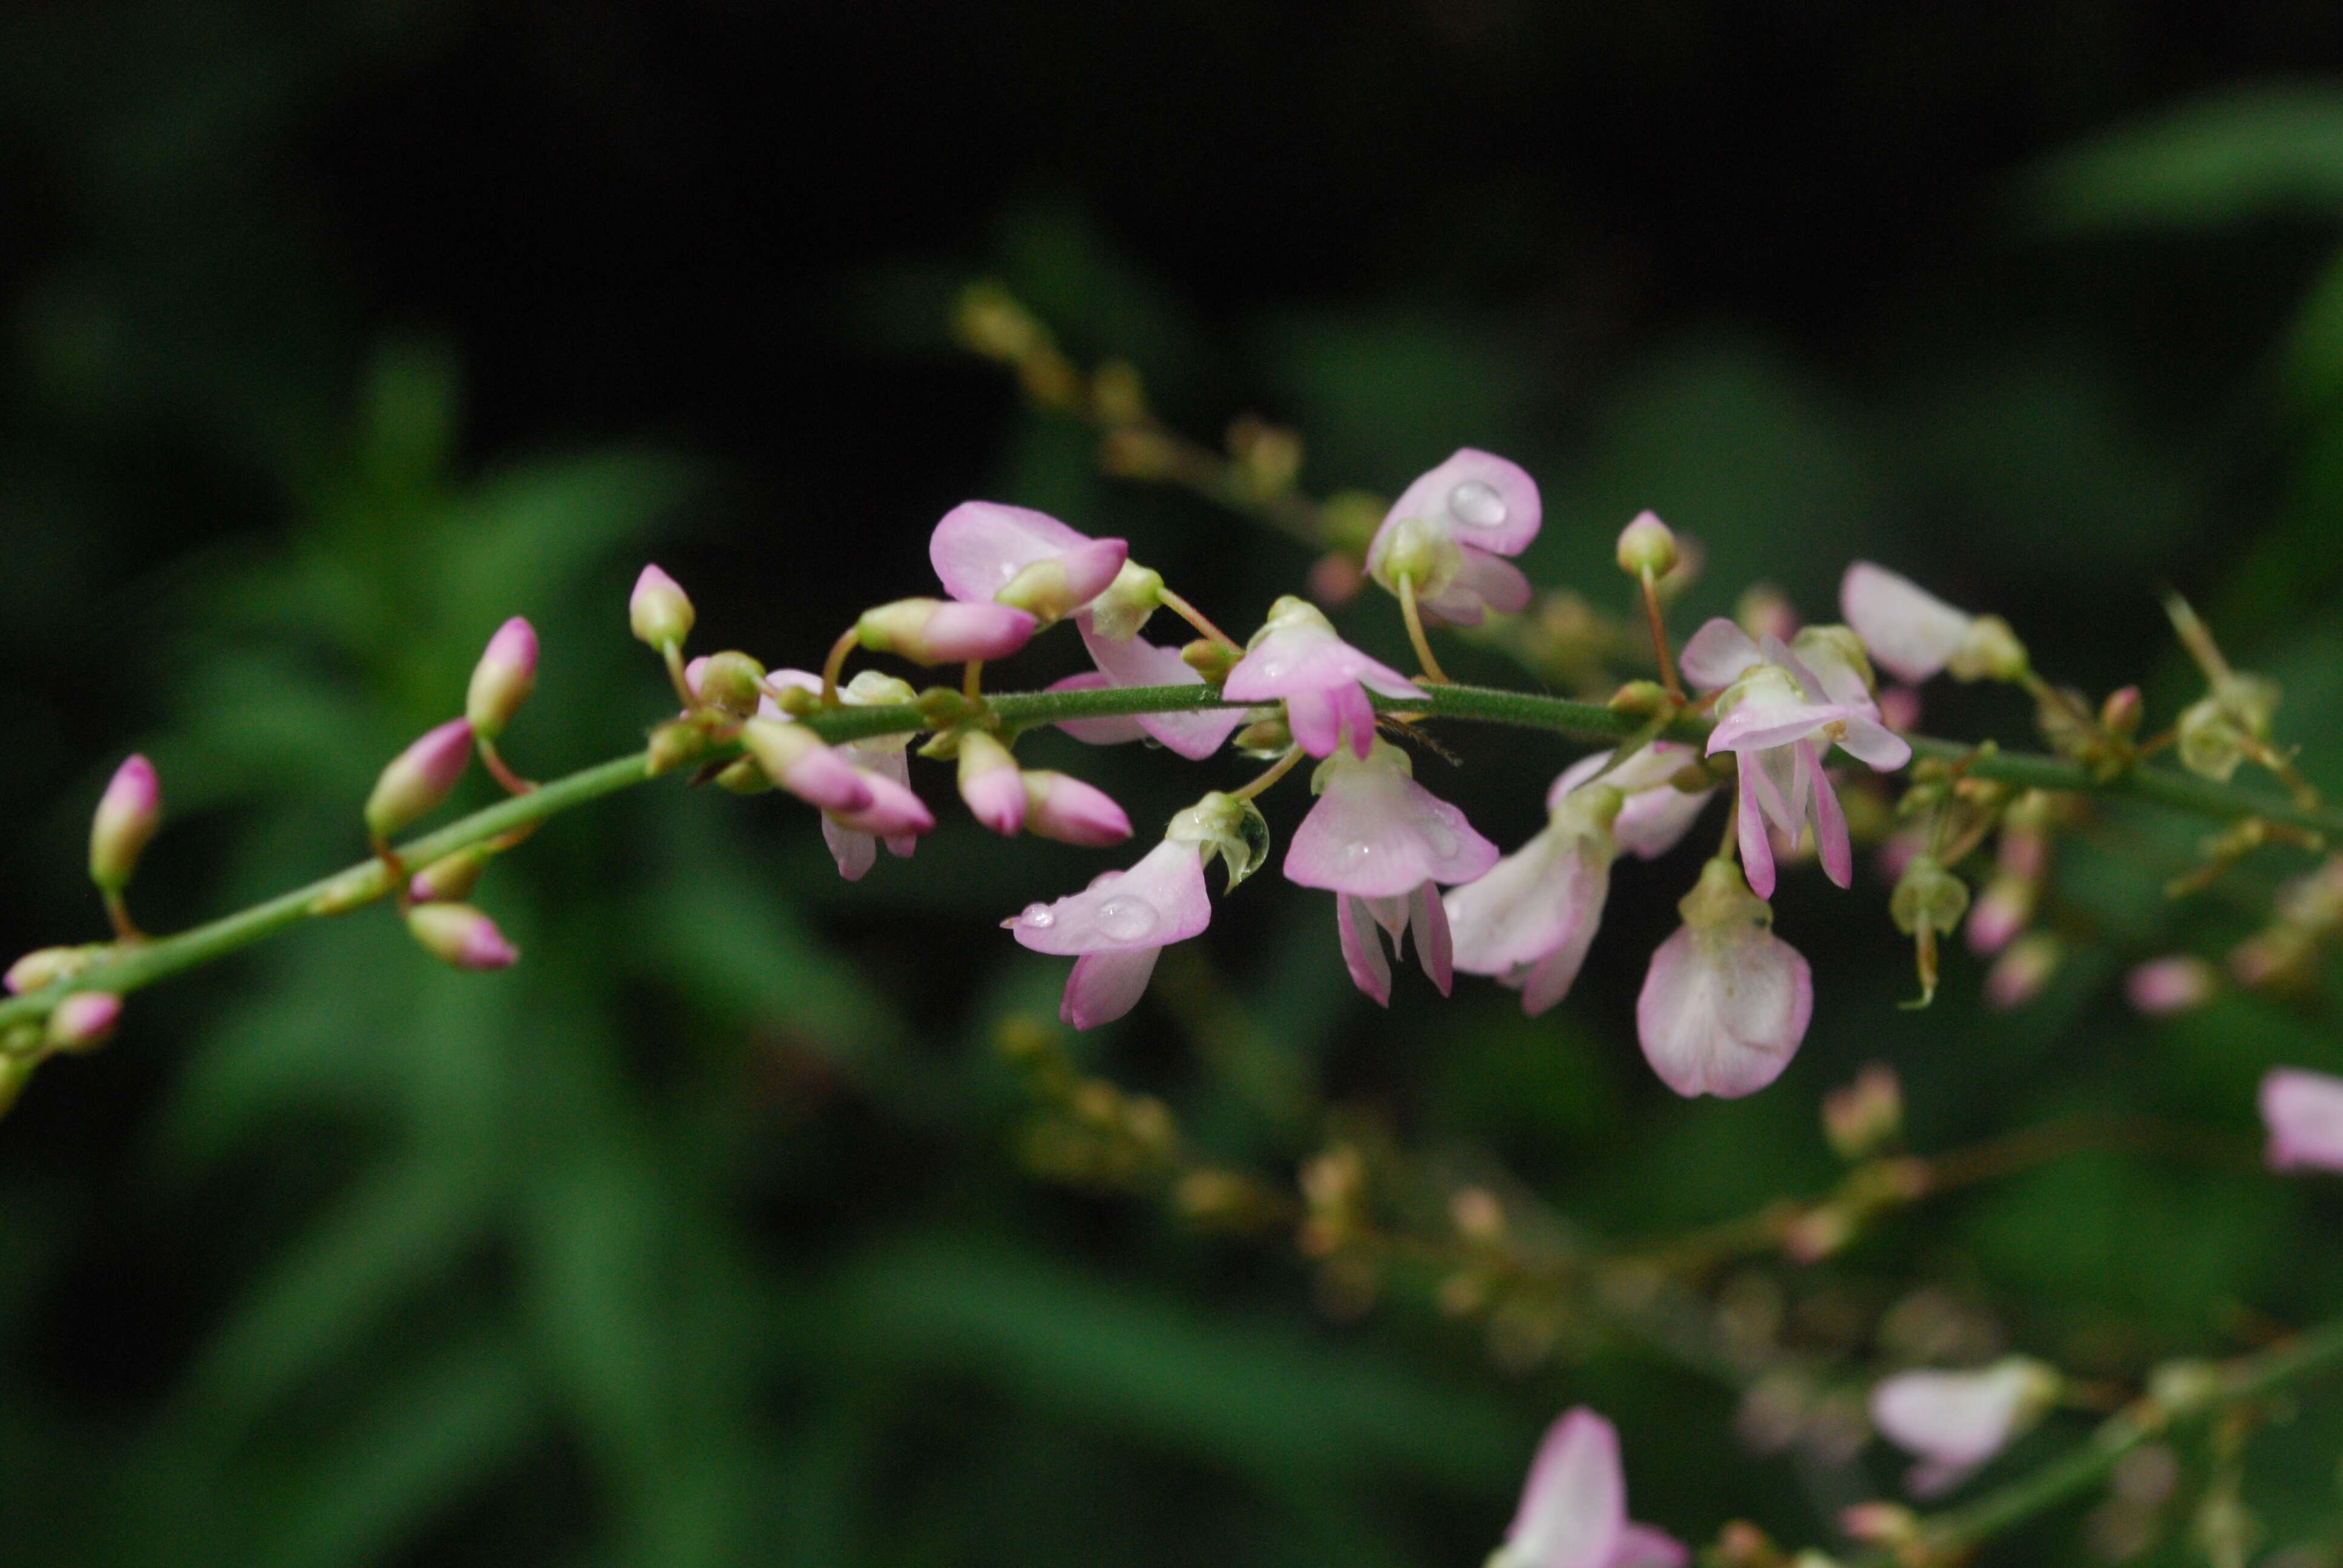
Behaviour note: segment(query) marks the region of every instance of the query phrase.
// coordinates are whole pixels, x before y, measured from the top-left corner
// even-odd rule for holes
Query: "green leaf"
[[[2324,85],[2234,91],[2133,124],[2053,158],[2035,171],[2025,186],[2027,202],[2046,229],[2068,234],[2141,227],[2204,227],[2274,216],[2343,218],[2343,91]]]

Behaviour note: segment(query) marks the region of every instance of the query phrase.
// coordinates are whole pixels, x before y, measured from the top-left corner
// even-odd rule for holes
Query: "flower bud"
[[[1127,559],[1128,547],[1123,539],[1096,539],[1025,567],[993,596],[996,603],[1030,613],[1041,626],[1052,623],[1089,604],[1114,583]]]
[[[16,960],[6,971],[4,983],[10,993],[21,995],[41,990],[58,981],[78,974],[106,950],[104,943],[75,947],[50,947],[28,952]]]
[[[1835,1152],[1848,1162],[1859,1160],[1895,1141],[1900,1136],[1903,1112],[1900,1081],[1892,1068],[1875,1062],[1864,1068],[1853,1083],[1828,1091],[1822,1105],[1822,1117],[1826,1138]]]
[[[1969,911],[1966,934],[1971,950],[1983,958],[2001,951],[2022,930],[2033,915],[2039,883],[2028,878],[1998,873],[1989,879]]]
[[[435,728],[415,741],[383,770],[365,807],[365,821],[373,835],[387,838],[440,806],[453,790],[471,756],[473,734],[468,720],[458,719]]]
[[[2100,713],[2100,726],[2111,736],[2119,740],[2129,740],[2138,732],[2144,714],[2144,700],[2140,689],[2136,685],[2120,689],[2109,694],[2103,703]]]
[[[959,736],[958,788],[971,813],[984,827],[1005,836],[1015,836],[1024,826],[1027,809],[1027,792],[1012,753],[997,738],[986,731],[970,729]]]
[[[515,616],[505,622],[490,639],[472,674],[468,692],[466,716],[476,734],[492,739],[499,735],[534,689],[539,652],[538,637],[528,619]]]
[[[1323,608],[1340,608],[1355,599],[1367,579],[1359,558],[1345,551],[1332,550],[1320,557],[1310,566],[1305,581],[1308,596]]]
[[[2029,661],[2026,650],[2005,618],[1993,615],[1982,615],[1972,619],[1962,642],[1947,661],[1946,668],[1959,680],[1969,681],[1984,678],[2004,681],[2016,679],[2027,670]]]
[[[435,860],[413,875],[409,883],[409,899],[416,903],[459,901],[468,897],[477,885],[493,856],[484,846],[473,846]]]
[[[1242,656],[1222,642],[1210,638],[1198,638],[1183,646],[1181,651],[1182,662],[1202,678],[1207,684],[1219,685],[1224,682],[1229,672]]]
[[[94,991],[75,992],[61,1000],[49,1015],[46,1034],[47,1045],[58,1050],[79,1051],[93,1049],[111,1035],[122,1011],[122,998],[116,994]]]
[[[719,787],[733,794],[747,797],[768,792],[774,787],[752,757],[743,757],[727,765],[717,776],[715,781]]]
[[[433,902],[414,905],[407,913],[407,923],[412,937],[432,955],[457,968],[473,970],[492,970],[508,967],[520,956],[489,918],[471,905],[453,902]]]
[[[628,600],[631,632],[639,640],[657,649],[684,642],[696,620],[694,606],[679,585],[656,565],[647,565],[639,575]]]
[[[1654,512],[1645,510],[1630,522],[1620,533],[1616,545],[1616,560],[1622,571],[1636,578],[1647,574],[1655,578],[1664,576],[1675,567],[1679,554],[1674,535]]]
[[[2250,740],[2218,699],[2209,696],[2189,705],[2181,714],[2177,725],[2178,759],[2190,772],[2226,783],[2246,759]]]
[[[1851,1540],[1868,1544],[1897,1548],[1919,1539],[1919,1520],[1911,1509],[1892,1502],[1873,1501],[1849,1506],[1840,1511],[1840,1530]]]
[[[1024,646],[1035,628],[1035,618],[1028,612],[1000,604],[969,603],[918,598],[896,601],[865,611],[855,628],[861,647],[872,651],[891,653],[927,665],[1003,658]]]
[[[1922,715],[1922,698],[1917,689],[1904,685],[1891,685],[1879,691],[1877,699],[1881,722],[1892,730],[1908,734],[1918,728]]]
[[[1025,830],[1036,836],[1086,848],[1106,847],[1129,839],[1132,830],[1126,814],[1108,795],[1087,783],[1053,770],[1029,770],[1021,776],[1026,797]]]
[[[1793,603],[1780,590],[1770,584],[1758,583],[1745,589],[1737,599],[1733,618],[1755,640],[1770,634],[1787,644],[1799,629],[1799,620]]]
[[[830,812],[830,819],[843,828],[890,839],[923,835],[934,829],[934,818],[918,796],[906,786],[876,772],[860,770],[861,780],[872,796],[869,804],[856,810]],[[897,849],[896,853],[908,854],[909,849]]]
[[[687,686],[704,702],[734,718],[746,718],[757,713],[762,693],[760,684],[767,673],[761,663],[745,653],[729,650],[695,659],[686,668]]]
[[[1126,559],[1109,587],[1089,604],[1093,632],[1110,641],[1123,642],[1134,636],[1161,602],[1162,578],[1159,573]]]
[[[2186,955],[2175,955],[2145,962],[2134,968],[2125,979],[2125,994],[2132,1008],[2149,1017],[2164,1016],[2193,1010],[2209,1000],[2219,987],[2218,972],[2204,960]]]
[[[647,774],[657,777],[700,761],[713,743],[716,729],[720,727],[712,716],[703,711],[658,725],[650,733],[647,748]]]
[[[34,1054],[0,1054],[0,1116],[12,1108],[38,1064],[38,1058]]]
[[[161,805],[158,777],[152,764],[142,755],[132,755],[118,767],[102,798],[93,819],[90,846],[90,873],[93,880],[103,891],[118,891],[130,879],[141,853],[159,826]]]
[[[771,781],[820,809],[838,812],[860,811],[872,804],[873,791],[867,776],[809,731],[793,723],[767,719],[751,719],[742,727],[740,739],[746,750]]]
[[[1258,759],[1270,759],[1282,755],[1293,746],[1293,739],[1282,704],[1271,717],[1256,720],[1237,732],[1233,741],[1238,750]]]
[[[1986,1004],[1996,1010],[2013,1010],[2035,999],[2054,977],[2065,956],[2065,944],[2054,932],[2036,931],[2020,938],[2006,947],[1988,970],[1982,988]]]

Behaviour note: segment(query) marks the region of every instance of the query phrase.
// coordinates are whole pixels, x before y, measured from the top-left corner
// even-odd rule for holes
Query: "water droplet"
[[[1056,916],[1049,908],[1037,902],[1029,906],[1020,918],[1021,924],[1037,929],[1045,929],[1055,925]]]
[[[1459,840],[1457,835],[1443,822],[1437,819],[1432,819],[1423,824],[1423,838],[1436,858],[1445,859],[1453,854],[1458,848]]]
[[[1493,487],[1479,480],[1468,480],[1455,486],[1449,494],[1448,509],[1454,518],[1469,526],[1479,528],[1494,528],[1507,521],[1508,509],[1503,498]]]
[[[1140,899],[1128,896],[1118,896],[1107,900],[1096,910],[1095,921],[1099,934],[1116,941],[1137,941],[1151,934],[1160,923],[1158,912],[1151,905]]]

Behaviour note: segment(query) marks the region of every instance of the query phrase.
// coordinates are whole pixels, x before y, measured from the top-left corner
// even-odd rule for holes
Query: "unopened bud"
[[[1646,510],[1632,520],[1618,536],[1615,553],[1619,568],[1630,577],[1640,578],[1647,574],[1656,579],[1673,570],[1680,558],[1675,537],[1655,513]]]
[[[1982,988],[1986,1004],[1996,1010],[2010,1011],[2029,1002],[2044,990],[2064,960],[2066,952],[2063,940],[2053,932],[2040,931],[2026,934],[2009,945],[1988,970]]]
[[[492,857],[484,846],[476,846],[457,851],[432,862],[410,878],[409,897],[413,902],[458,901],[468,898],[478,882]]]
[[[1736,602],[1734,619],[1755,640],[1769,634],[1787,644],[1799,629],[1799,621],[1794,606],[1785,594],[1770,584],[1759,583],[1745,589]]]
[[[1859,1160],[1895,1141],[1900,1136],[1903,1112],[1900,1081],[1892,1068],[1875,1062],[1863,1069],[1855,1081],[1825,1093],[1821,1113],[1826,1138],[1835,1152],[1848,1161]]]
[[[1269,759],[1282,756],[1294,746],[1292,737],[1282,706],[1273,716],[1255,721],[1238,731],[1234,739],[1235,748],[1247,756],[1259,759]]]
[[[2017,679],[2029,668],[2028,653],[2008,623],[1997,615],[1982,615],[1972,619],[1963,641],[1945,667],[1959,680],[1969,681],[1984,678],[2004,681]]]
[[[1997,873],[1989,879],[1969,911],[1966,933],[1971,950],[1983,958],[2003,950],[2032,918],[2039,884],[2031,879]]]
[[[647,565],[639,575],[630,596],[629,611],[631,632],[639,640],[656,648],[682,644],[696,621],[696,610],[688,596],[677,582],[656,565]]]
[[[1132,830],[1127,815],[1108,795],[1083,781],[1052,770],[1031,770],[1021,774],[1026,798],[1025,830],[1035,836],[1087,848],[1107,847],[1130,838]]]
[[[4,1115],[15,1103],[36,1067],[38,1060],[35,1054],[0,1053],[0,1115]]]
[[[979,355],[1012,365],[1051,347],[1048,328],[997,280],[985,280],[970,284],[961,291],[952,320],[954,334],[964,346]]]
[[[453,790],[470,758],[474,739],[468,720],[458,719],[434,728],[415,741],[383,770],[365,807],[364,818],[368,829],[377,837],[388,837],[439,807]]]
[[[1027,791],[1013,755],[997,738],[986,731],[972,729],[959,735],[958,787],[972,815],[985,827],[1006,837],[1018,834],[1024,825],[1027,809]]]
[[[118,767],[101,799],[93,819],[90,845],[90,872],[93,881],[104,891],[117,891],[129,881],[141,853],[160,825],[161,803],[158,777],[152,764],[142,755],[132,755]]]
[[[2129,740],[2138,732],[2144,715],[2144,700],[2140,689],[2135,685],[2120,689],[2109,694],[2103,703],[2100,713],[2100,726],[2112,737],[2119,740]]]
[[[491,638],[472,674],[468,691],[466,716],[476,734],[493,739],[499,735],[535,689],[539,651],[538,637],[528,619],[515,616],[505,622]]]
[[[1180,653],[1183,662],[1201,676],[1207,684],[1217,685],[1223,683],[1229,672],[1242,656],[1240,652],[1215,639],[1198,638],[1183,646]]]
[[[1919,1522],[1916,1514],[1908,1507],[1888,1501],[1873,1501],[1848,1506],[1840,1512],[1840,1529],[1849,1539],[1867,1544],[1898,1547],[1917,1540]]]
[[[773,786],[753,758],[744,757],[726,766],[717,776],[715,781],[718,786],[735,795],[752,796],[770,791]]]
[[[1623,684],[1605,705],[1614,711],[1639,717],[1653,717],[1663,711],[1672,701],[1663,687],[1652,680],[1633,680]]]
[[[1128,547],[1123,539],[1096,539],[1026,566],[993,596],[996,603],[1029,613],[1040,626],[1051,624],[1090,604],[1114,583],[1127,559]]]
[[[106,950],[103,943],[76,947],[50,947],[28,952],[11,964],[5,976],[5,986],[11,994],[22,995],[46,989],[49,985],[78,974]]]
[[[2218,989],[2220,976],[2212,965],[2201,959],[2187,955],[2175,955],[2145,962],[2134,968],[2125,979],[2125,994],[2132,1008],[2151,1018],[2195,1010],[2211,999]]]
[[[1720,1568],[1780,1568],[1785,1560],[1780,1551],[1760,1527],[1745,1520],[1733,1520],[1720,1529],[1714,1553]]]
[[[874,795],[867,776],[809,731],[794,723],[768,719],[751,719],[743,726],[739,737],[746,751],[772,782],[823,810],[851,813],[870,806]]]
[[[871,651],[890,653],[927,665],[1004,658],[1024,646],[1037,627],[1033,615],[1001,604],[960,602],[914,597],[866,610],[857,623],[856,633],[862,647]]]
[[[728,650],[693,660],[687,668],[687,685],[703,702],[733,718],[748,718],[759,709],[766,671],[762,664],[752,657],[736,650]]]
[[[1340,608],[1355,599],[1367,579],[1358,557],[1339,549],[1321,556],[1309,568],[1304,585],[1309,598],[1323,608]]]
[[[74,993],[62,1000],[49,1015],[45,1042],[56,1050],[79,1051],[93,1049],[112,1034],[122,1011],[122,997],[106,992],[85,991]]]
[[[706,713],[696,713],[656,726],[650,733],[647,749],[647,773],[655,778],[699,762],[715,740],[715,727]]]
[[[1113,477],[1141,480],[1161,480],[1172,475],[1181,466],[1179,444],[1161,432],[1140,427],[1124,426],[1109,428],[1101,438],[1097,458],[1101,470]]]
[[[509,967],[519,955],[489,918],[471,905],[455,902],[431,902],[414,905],[407,913],[407,923],[411,935],[428,952],[454,967],[472,970],[492,970]]]

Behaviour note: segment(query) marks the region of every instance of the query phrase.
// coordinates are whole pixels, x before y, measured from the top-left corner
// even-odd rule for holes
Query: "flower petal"
[[[1677,1093],[1689,1097],[1704,1092],[1732,1099],[1752,1093],[1776,1079],[1797,1050],[1812,1013],[1812,984],[1809,965],[1791,946],[1762,930],[1697,931],[1688,926],[1676,931],[1654,952],[1636,1009],[1640,1042],[1655,1073]]]
[[[1510,1560],[1541,1568],[1610,1568],[1625,1526],[1625,1491],[1615,1432],[1611,1423],[1584,1406],[1571,1410],[1551,1426],[1543,1440],[1504,1544]]]
[[[1137,636],[1119,642],[1097,634],[1087,612],[1074,618],[1087,650],[1112,685],[1122,687],[1202,685],[1202,677],[1182,659],[1177,649],[1161,647]],[[1247,719],[1245,710],[1232,708],[1135,716],[1142,730],[1179,755],[1195,761],[1212,755]]]
[[[1851,564],[1842,580],[1840,600],[1845,621],[1860,636],[1875,662],[1906,682],[1916,684],[1943,669],[1966,638],[1973,618],[1936,598],[1906,578],[1865,560]]]
[[[1091,543],[1091,539],[1042,512],[987,501],[969,501],[948,512],[930,535],[930,559],[946,592],[955,599],[975,602],[989,601],[1025,567]]]
[[[1320,799],[1292,836],[1282,869],[1288,879],[1302,885],[1347,892],[1365,898],[1401,898],[1427,879],[1446,884],[1471,881],[1486,872],[1499,859],[1498,849],[1473,829],[1460,809],[1440,799],[1396,769],[1368,762],[1336,766]]]
[[[876,864],[877,839],[873,835],[847,828],[827,814],[821,818],[821,832],[842,878],[850,881],[858,881]]]
[[[1701,690],[1716,690],[1733,685],[1749,667],[1763,662],[1757,645],[1738,625],[1724,618],[1712,618],[1683,647],[1677,661],[1684,674]]]
[[[1681,1542],[1651,1526],[1632,1522],[1624,1526],[1607,1568],[1685,1568],[1691,1560],[1689,1551]]]
[[[1753,754],[1744,753],[1740,759],[1736,830],[1745,873],[1753,892],[1761,900],[1771,899],[1776,883],[1775,858],[1765,827],[1761,794],[1775,794],[1774,786]]]
[[[1505,556],[1517,555],[1535,538],[1542,520],[1542,502],[1536,484],[1526,472],[1507,459],[1470,447],[1463,448],[1412,483],[1390,509],[1378,535],[1407,518],[1421,518],[1437,524],[1461,545]]]
[[[1055,726],[1086,745],[1110,745],[1140,740],[1147,735],[1136,717],[1118,716],[1102,718],[1058,719]],[[1052,691],[1073,691],[1111,689],[1117,684],[1101,670],[1091,670],[1053,682],[1047,689]]]
[[[1061,1021],[1079,1030],[1087,1030],[1127,1015],[1145,991],[1161,949],[1141,949],[1089,952],[1078,958],[1069,977],[1060,1010]]]
[[[1836,743],[1841,749],[1878,771],[1893,771],[1909,763],[1912,754],[1909,743],[1877,721],[1858,715],[1844,719],[1845,732]]]
[[[2258,1109],[2269,1133],[2266,1161],[2274,1171],[2302,1169],[2343,1170],[2343,1079],[2297,1069],[2278,1069],[2267,1074],[2258,1092]]]
[[[1339,937],[1346,968],[1356,987],[1382,1005],[1388,1008],[1391,984],[1391,966],[1382,949],[1382,940],[1372,915],[1362,900],[1340,892],[1336,896]]]
[[[1443,902],[1434,884],[1426,880],[1409,898],[1409,920],[1418,962],[1444,997],[1452,994],[1454,970],[1453,941]]]
[[[1105,873],[1084,890],[1046,906],[1035,904],[1008,922],[1019,943],[1038,952],[1072,954],[1155,948],[1200,934],[1209,923],[1210,913],[1201,855],[1195,844],[1165,840],[1127,871]]]
[[[1848,826],[1828,776],[1822,769],[1812,743],[1801,741],[1796,748],[1798,768],[1806,774],[1813,791],[1812,800],[1816,848],[1827,878],[1840,889],[1851,888],[1853,864]]]

